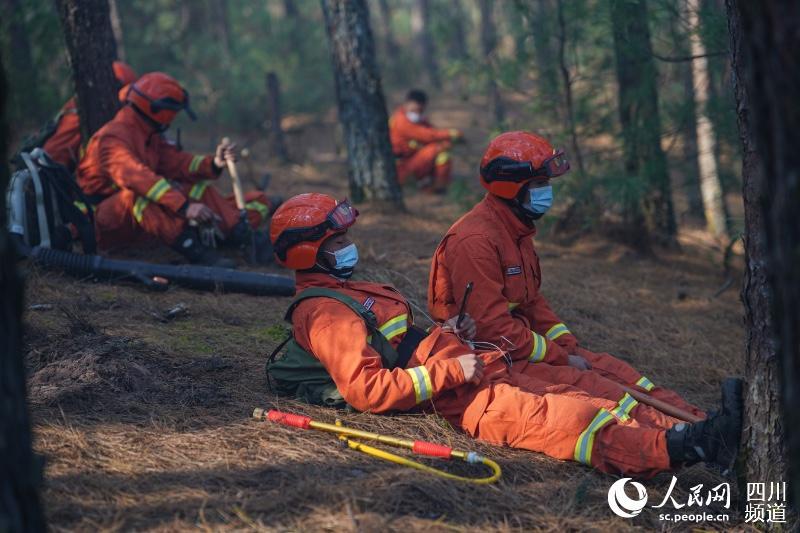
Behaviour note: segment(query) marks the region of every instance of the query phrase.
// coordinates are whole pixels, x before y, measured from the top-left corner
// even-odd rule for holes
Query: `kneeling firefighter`
[[[581,461],[603,471],[648,477],[682,464],[703,461],[727,463],[735,452],[740,431],[741,405],[740,383],[732,380],[724,384],[722,411],[697,424],[685,424],[642,403],[623,413],[614,401],[565,384],[553,384],[512,369],[508,353],[485,343],[476,343],[477,351],[465,341],[473,337],[477,326],[467,314],[460,328],[455,317],[424,331],[414,326],[412,311],[406,299],[393,286],[349,280],[358,262],[358,250],[347,234],[359,214],[347,201],[339,202],[325,194],[303,194],[286,201],[273,216],[270,235],[278,263],[296,271],[297,296],[285,316],[293,327],[283,358],[270,357],[267,369],[278,391],[312,403],[339,406],[347,404],[360,411],[383,413],[418,409],[437,413],[478,440],[545,453],[559,459]]]
[[[245,195],[247,220],[241,218],[233,196],[225,198],[210,183],[218,178],[228,161],[237,159],[236,146],[222,142],[214,155],[194,155],[182,151],[162,136],[178,113],[184,109],[193,120],[195,116],[189,105],[189,94],[175,79],[160,72],[147,73],[130,85],[126,97],[126,105],[92,137],[77,171],[79,185],[96,206],[96,225],[99,248],[108,248],[144,238],[154,238],[172,247],[193,263],[217,266],[234,266],[232,261],[222,257],[200,237],[197,226],[214,226],[227,244],[244,245],[251,243],[258,248],[256,256],[262,262],[271,260],[271,248],[266,234],[260,232],[253,238],[251,231],[266,223],[275,206],[267,196],[260,192],[250,192]]]

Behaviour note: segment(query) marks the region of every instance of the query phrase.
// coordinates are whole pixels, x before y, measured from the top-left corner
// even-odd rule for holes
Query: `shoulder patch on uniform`
[[[372,297],[368,297],[364,302],[363,304],[362,304],[365,309],[369,311],[373,305],[374,305],[375,301]]]
[[[506,269],[506,275],[517,275],[521,274],[522,270],[522,266],[511,266]]]

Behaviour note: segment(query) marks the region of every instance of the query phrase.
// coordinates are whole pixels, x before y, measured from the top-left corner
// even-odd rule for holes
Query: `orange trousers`
[[[515,369],[510,369],[501,361],[487,361],[487,367],[480,385],[466,385],[444,393],[433,402],[436,412],[475,438],[490,443],[541,452],[558,459],[577,461],[605,472],[648,478],[671,468],[666,445],[666,430],[678,422],[649,406],[637,403],[609,379],[604,385],[611,399],[589,393],[573,385],[549,382]]]
[[[108,249],[119,245],[156,239],[167,245],[172,245],[186,227],[187,220],[163,206],[139,196],[131,190],[123,189],[102,201],[95,208],[95,222],[98,245],[100,249]],[[220,228],[226,235],[241,218],[233,196],[223,197],[218,190],[205,181],[194,184],[172,181],[171,185],[180,189],[191,202],[200,202],[208,206],[221,218]],[[249,223],[255,228],[268,219],[272,207],[264,192],[253,191],[245,194],[245,199]]]
[[[423,190],[438,191],[445,191],[450,182],[452,165],[450,151],[451,143],[446,140],[425,145],[409,156],[397,159],[397,168],[398,182],[403,186],[410,176],[414,176],[419,183],[423,186]],[[429,183],[424,183],[429,180]]]

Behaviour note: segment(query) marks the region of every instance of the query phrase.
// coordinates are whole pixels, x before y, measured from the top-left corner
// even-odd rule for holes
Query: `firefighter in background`
[[[80,124],[76,97],[72,96],[64,105],[55,119],[55,130],[44,143],[42,147],[52,159],[67,168],[70,172],[74,172],[80,158],[81,145]],[[124,62],[113,61],[113,71],[120,88],[134,82],[137,76],[134,70]]]
[[[416,179],[418,184],[424,191],[444,194],[451,180],[451,169],[452,165],[450,150],[452,142],[462,138],[462,133],[456,129],[438,129],[433,127],[424,116],[428,96],[421,90],[413,89],[408,92],[405,103],[397,109],[390,118],[390,138],[397,165],[398,182],[403,186],[411,175]]]
[[[706,415],[671,390],[658,386],[627,363],[607,353],[595,353],[580,346],[575,336],[553,310],[540,290],[542,274],[533,243],[536,230],[535,222],[550,208],[553,198],[550,180],[566,173],[570,168],[563,151],[557,150],[545,139],[527,132],[509,132],[496,137],[490,144],[481,162],[480,182],[488,192],[482,201],[453,225],[442,240],[434,254],[428,289],[428,304],[433,318],[440,319],[457,307],[465,286],[470,280],[475,286],[467,308],[477,323],[477,339],[506,344],[514,361],[514,371],[554,384],[574,386],[592,395],[615,400],[623,411],[635,407],[637,401],[617,389],[616,384],[633,387],[702,418]]]
[[[344,400],[356,410],[380,413],[417,409],[439,414],[471,436],[490,443],[543,452],[555,458],[580,461],[606,472],[649,477],[677,466],[703,461],[727,464],[734,456],[741,429],[741,383],[729,379],[723,387],[723,410],[696,424],[684,424],[642,403],[620,409],[615,401],[592,395],[574,386],[547,382],[511,368],[503,351],[491,349],[477,353],[461,339],[473,338],[476,330],[473,320],[467,319],[458,330],[454,312],[445,322],[425,332],[414,327],[411,309],[405,298],[392,286],[349,280],[358,262],[358,249],[346,234],[359,214],[345,201],[340,203],[325,194],[303,194],[287,200],[273,215],[270,234],[278,262],[295,271],[298,300],[290,307],[294,341],[323,364]],[[339,291],[359,303],[374,315],[374,331],[349,305],[319,292]],[[374,342],[372,335],[381,335],[397,353],[410,352],[404,360],[399,356],[393,369],[385,367],[382,361],[390,359],[384,344]],[[303,290],[316,289],[316,295],[303,299]]]
[[[112,120],[94,134],[78,167],[77,175],[79,185],[96,206],[95,217],[99,248],[109,248],[145,238],[154,238],[178,251],[191,263],[228,267],[234,266],[233,261],[222,257],[199,236],[198,226],[216,226],[227,244],[245,245],[252,241],[250,231],[268,220],[272,207],[268,198],[261,192],[246,193],[247,221],[241,219],[233,197],[225,198],[210,183],[219,177],[229,158],[235,160],[237,154],[235,145],[219,144],[214,155],[195,155],[181,151],[162,136],[179,111],[185,110],[194,120],[187,91],[173,78],[163,73],[146,73],[128,88],[125,103]],[[271,249],[266,233],[257,232],[255,241],[259,262],[271,261]]]

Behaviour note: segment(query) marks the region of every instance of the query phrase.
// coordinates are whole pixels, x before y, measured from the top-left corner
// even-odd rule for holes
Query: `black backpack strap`
[[[288,308],[284,318],[290,323],[293,312],[297,305],[304,300],[312,298],[323,297],[334,299],[347,306],[364,320],[371,337],[370,345],[380,354],[384,368],[393,369],[399,366],[400,357],[397,352],[378,329],[377,318],[373,312],[365,308],[361,303],[341,292],[332,289],[317,287],[312,287],[301,292],[293,301]]]

